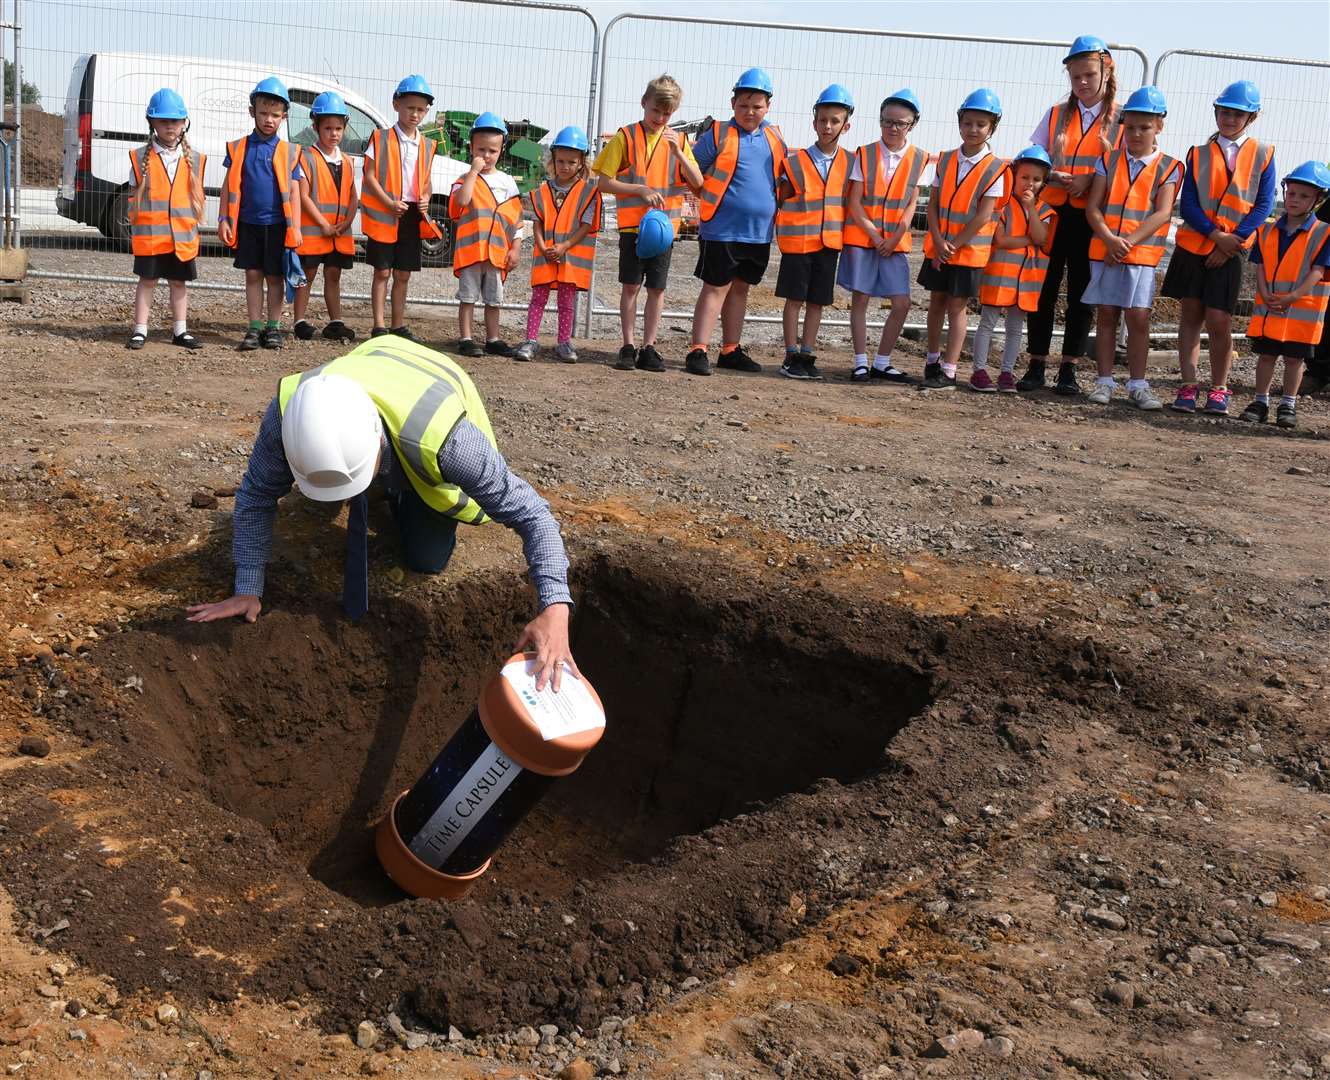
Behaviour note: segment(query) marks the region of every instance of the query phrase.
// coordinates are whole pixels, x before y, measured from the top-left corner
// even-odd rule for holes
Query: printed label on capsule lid
[[[506,664],[502,669],[502,676],[512,688],[545,742],[606,727],[605,713],[599,702],[565,662],[559,691],[555,693],[551,679],[541,691],[536,689],[536,676],[539,669],[535,657],[524,657]]]

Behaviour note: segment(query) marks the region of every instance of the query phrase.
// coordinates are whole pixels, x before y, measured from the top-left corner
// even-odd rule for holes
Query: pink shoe
[[[1210,415],[1227,416],[1232,395],[1226,388],[1213,388],[1208,392],[1204,410],[1205,414]]]
[[[1018,392],[1017,382],[1013,372],[1001,371],[997,381],[997,391],[1000,393],[1009,393],[1014,394]]]
[[[1184,384],[1179,388],[1174,401],[1170,407],[1174,411],[1189,413],[1194,413],[1196,409],[1198,390],[1196,384]]]
[[[997,388],[994,384],[986,369],[981,368],[974,371],[969,381],[970,388],[975,391],[983,393],[991,393],[996,392]]]

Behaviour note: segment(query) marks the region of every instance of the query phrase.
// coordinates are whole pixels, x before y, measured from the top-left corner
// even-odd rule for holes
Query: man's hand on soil
[[[232,617],[242,617],[249,623],[255,622],[261,610],[261,599],[256,595],[234,595],[226,600],[214,603],[194,605],[187,608],[187,620],[195,622],[215,621]]]
[[[525,627],[516,645],[516,652],[531,651],[536,652],[536,689],[543,689],[548,681],[556,693],[560,690],[564,662],[579,680],[581,675],[571,654],[568,633],[570,606],[564,603],[556,603],[548,606]]]

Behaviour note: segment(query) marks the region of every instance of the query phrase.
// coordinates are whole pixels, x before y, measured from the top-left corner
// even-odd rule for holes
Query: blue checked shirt
[[[440,448],[438,463],[441,474],[464,491],[491,519],[514,529],[522,538],[524,551],[541,610],[553,603],[573,603],[567,582],[568,560],[558,525],[547,504],[527,482],[511,472],[504,458],[477,427],[463,418]],[[236,569],[234,592],[238,595],[262,595],[278,501],[295,483],[286,459],[281,438],[281,413],[275,399],[264,415],[244,477],[235,498],[233,552]],[[386,442],[379,476],[401,468]],[[399,477],[401,484],[409,483],[403,475]]]

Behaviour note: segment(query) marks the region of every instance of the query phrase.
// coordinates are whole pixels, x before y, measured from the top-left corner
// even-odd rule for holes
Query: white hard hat
[[[344,375],[326,374],[304,379],[291,396],[282,415],[282,439],[286,458],[300,492],[313,500],[328,502],[345,500],[363,492],[372,481],[381,445],[381,420],[372,399],[358,383]]]

